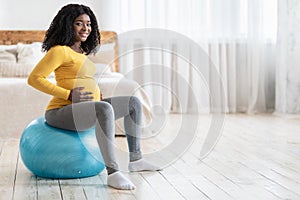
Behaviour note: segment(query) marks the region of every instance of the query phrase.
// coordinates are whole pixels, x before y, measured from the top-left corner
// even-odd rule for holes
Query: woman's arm
[[[50,49],[43,58],[35,67],[29,76],[27,81],[29,85],[35,88],[36,89],[53,96],[67,100],[68,99],[70,94],[70,90],[65,89],[54,84],[47,80],[46,77],[51,73],[63,63],[65,58],[65,54],[64,50],[62,46],[55,46]]]

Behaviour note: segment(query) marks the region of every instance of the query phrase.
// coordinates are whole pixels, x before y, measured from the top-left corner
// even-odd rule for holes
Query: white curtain
[[[278,13],[280,17],[278,19],[278,53],[277,59],[278,63],[277,67],[276,102],[276,109],[279,113],[300,114],[300,1],[296,0],[278,0]]]
[[[222,105],[225,112],[245,112],[249,113],[273,111],[275,106],[275,49],[277,21],[277,0],[189,0],[185,1],[175,0],[111,0],[101,2],[100,24],[103,29],[109,29],[117,31],[120,37],[120,71],[140,83],[150,96],[155,108],[169,112],[193,112],[198,105],[198,111],[207,113],[216,110],[215,106]],[[151,43],[162,41],[161,48],[148,48],[151,38],[139,33],[142,28],[147,28],[150,34],[158,30],[164,30],[167,35],[161,34],[161,38]],[[189,44],[193,42],[201,46],[203,52],[197,51]],[[175,39],[183,39],[187,36],[189,40],[187,45]],[[215,81],[221,78],[224,95],[220,92],[221,86]],[[184,56],[177,54],[184,51]],[[193,66],[196,62],[199,66]],[[213,71],[218,72],[217,76]],[[200,66],[201,70],[197,71]]]

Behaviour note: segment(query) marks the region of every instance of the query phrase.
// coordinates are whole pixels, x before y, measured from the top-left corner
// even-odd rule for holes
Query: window
[[[105,24],[111,25],[110,30],[112,28],[118,32],[122,32],[134,29],[147,28],[159,28],[172,30],[186,35],[196,40],[215,39],[243,39],[251,37],[254,35],[267,40],[276,41],[277,19],[277,0],[271,0],[189,0],[185,1],[179,0],[126,0],[113,0],[109,3],[114,6],[108,6],[111,10],[109,15],[103,17],[102,20],[106,20]],[[102,4],[107,6],[107,2]]]

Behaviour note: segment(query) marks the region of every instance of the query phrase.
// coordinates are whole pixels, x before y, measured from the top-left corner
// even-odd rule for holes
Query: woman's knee
[[[141,110],[142,106],[141,101],[139,100],[140,99],[134,96],[131,96],[130,99],[130,108],[133,108],[135,110]]]
[[[101,116],[106,118],[113,117],[114,117],[114,113],[112,105],[106,102],[102,101],[100,102],[96,102],[95,104],[95,108],[97,116]]]

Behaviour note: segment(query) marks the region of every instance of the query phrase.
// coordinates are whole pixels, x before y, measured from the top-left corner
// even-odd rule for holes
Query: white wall
[[[3,30],[47,30],[53,18],[57,13],[63,5],[70,3],[78,3],[83,4],[89,6],[93,10],[98,20],[99,25],[101,29],[101,21],[99,18],[101,9],[100,4],[100,0],[80,0],[76,1],[62,0],[0,0],[0,29]]]

